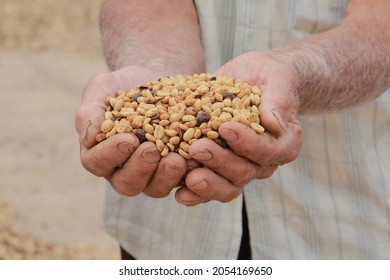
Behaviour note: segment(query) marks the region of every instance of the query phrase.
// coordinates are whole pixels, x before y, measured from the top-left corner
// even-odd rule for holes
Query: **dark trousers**
[[[237,259],[240,260],[250,260],[251,258],[250,240],[249,233],[248,219],[246,210],[245,199],[243,200],[242,217],[243,217],[242,221],[243,225],[243,233],[242,235],[240,247]],[[135,258],[121,247],[120,248],[121,259],[123,260],[135,260]]]

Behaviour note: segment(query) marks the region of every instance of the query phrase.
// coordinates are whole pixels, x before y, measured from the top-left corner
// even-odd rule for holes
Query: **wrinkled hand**
[[[300,124],[297,118],[298,113],[299,101],[297,93],[298,79],[295,73],[287,66],[276,61],[267,55],[259,52],[250,52],[237,57],[221,67],[215,74],[221,76],[229,76],[243,79],[252,84],[256,84],[261,89],[263,93],[259,108],[261,116],[261,123],[267,132],[259,135],[247,127],[239,123],[233,122],[224,123],[219,129],[220,136],[226,140],[231,149],[224,149],[209,139],[201,139],[192,144],[189,153],[194,159],[203,164],[203,168],[196,168],[186,175],[186,185],[177,190],[176,199],[184,205],[191,206],[212,200],[217,200],[223,202],[229,202],[242,193],[244,185],[255,179],[262,179],[270,177],[279,166],[292,161],[298,156],[302,142]]]
[[[100,126],[104,119],[105,105],[105,98],[109,95],[113,96],[120,90],[126,90],[160,77],[141,67],[129,66],[114,72],[97,75],[87,85],[84,90],[80,106],[78,108],[75,121],[75,126],[80,136],[80,155],[83,166],[94,175],[107,179],[118,193],[128,196],[136,195],[142,192],[153,197],[163,197],[168,195],[174,187],[179,183],[186,171],[186,161],[176,153],[171,153],[162,159],[154,144],[147,142],[140,144],[138,138],[132,134],[117,134],[98,144],[95,140],[96,135],[100,132]]]

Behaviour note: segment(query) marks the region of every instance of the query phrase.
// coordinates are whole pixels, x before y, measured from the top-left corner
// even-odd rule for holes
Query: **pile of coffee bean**
[[[95,139],[100,142],[118,133],[133,133],[139,138],[140,142],[150,141],[155,143],[162,156],[166,156],[170,152],[176,152],[186,159],[191,158],[188,152],[191,144],[203,137],[208,137],[222,146],[227,147],[226,143],[219,135],[218,130],[221,124],[228,121],[234,121],[239,122],[249,127],[259,134],[265,132],[260,123],[260,115],[258,107],[261,100],[261,92],[257,86],[253,86],[241,79],[236,79],[229,77],[216,77],[208,73],[203,73],[190,76],[179,75],[175,77],[164,77],[156,81],[151,81],[144,85],[136,87],[127,92],[119,91],[116,97],[107,96],[106,101],[107,108],[105,114],[105,120],[101,125],[101,131]]]

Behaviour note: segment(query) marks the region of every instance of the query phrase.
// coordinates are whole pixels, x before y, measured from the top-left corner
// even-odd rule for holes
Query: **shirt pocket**
[[[286,0],[290,14],[289,25],[292,30],[306,34],[313,34],[322,32],[330,29],[338,25],[345,15],[346,8],[349,1],[345,0],[298,0],[290,1]]]

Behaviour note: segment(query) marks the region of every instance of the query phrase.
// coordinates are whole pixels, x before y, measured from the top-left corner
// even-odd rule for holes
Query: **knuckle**
[[[270,166],[263,167],[260,172],[258,177],[256,178],[259,179],[266,179],[271,177],[277,169],[279,167],[276,165],[268,165]]]
[[[133,185],[131,182],[129,182],[119,179],[115,180],[111,180],[111,182],[110,182],[113,188],[121,195],[129,197],[134,196],[142,192],[142,189],[138,186]]]
[[[149,191],[147,187],[144,191],[144,194],[150,197],[155,198],[162,198],[167,197],[170,193],[170,191],[164,190],[158,190],[154,189]]]
[[[224,160],[220,160],[218,157],[216,160],[214,160],[212,168],[214,172],[219,173],[223,173],[227,168],[228,162]]]
[[[152,180],[146,187],[144,191],[143,191],[145,195],[155,198],[163,198],[169,196],[172,190],[177,184],[180,180],[182,178],[180,178],[174,182],[170,180],[159,180],[161,179],[156,180]]]
[[[239,196],[242,192],[243,188],[241,187],[236,187],[231,191],[225,194],[219,199],[218,200],[223,203],[227,203],[233,200]]]
[[[271,149],[267,152],[269,153],[264,155],[263,154],[262,163],[267,164],[273,164],[273,163],[277,164],[284,163],[284,159],[285,153],[284,149],[279,145],[274,145],[273,149]]]
[[[105,177],[107,174],[104,169],[102,165],[101,166],[101,161],[97,160],[95,156],[93,155],[86,157],[82,155],[81,154],[80,160],[83,167],[88,171],[98,177]]]
[[[239,146],[235,148],[240,155],[245,155],[243,156],[253,154],[254,150],[253,151],[253,146],[244,141],[239,145]]]
[[[256,168],[253,168],[249,167],[247,168],[246,168],[240,172],[238,172],[236,176],[232,181],[233,184],[238,187],[242,187],[246,185],[247,183],[256,178],[257,178],[258,175],[257,174]]]
[[[287,154],[285,158],[284,163],[288,163],[293,161],[298,157],[300,150],[299,148],[293,148],[295,149],[291,149],[289,153]]]

